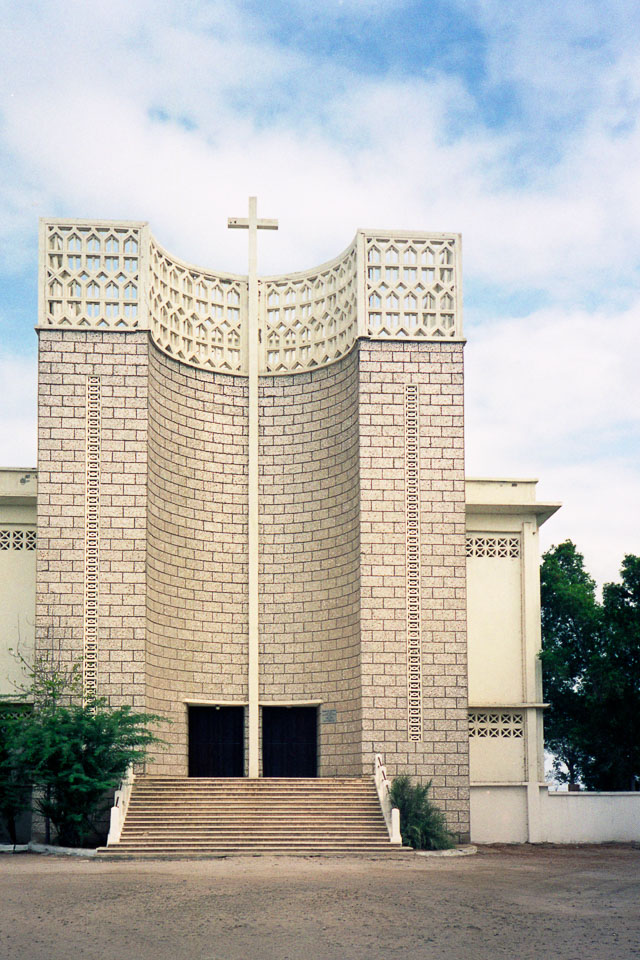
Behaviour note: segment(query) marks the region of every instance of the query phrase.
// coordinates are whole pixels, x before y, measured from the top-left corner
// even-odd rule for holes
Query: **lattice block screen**
[[[31,712],[33,708],[31,704],[11,702],[0,702],[0,733],[4,730],[7,721],[16,720],[25,714]]]
[[[422,634],[421,589],[420,512],[419,450],[420,435],[419,424],[419,393],[417,384],[406,384],[405,389],[405,498],[406,570],[407,650],[408,706],[408,739],[414,741],[423,740],[422,691]]]
[[[100,524],[101,397],[101,384],[100,377],[92,375],[87,377],[86,390],[86,478],[85,501],[85,554],[84,577],[84,645],[83,668],[83,699],[86,704],[96,699],[97,693],[99,582]]]
[[[298,275],[290,280],[277,278],[266,280],[262,286],[262,300],[266,335],[263,341],[262,370],[274,373],[309,369],[329,363],[341,357],[351,349],[357,339],[357,299],[356,246],[355,242],[343,256],[320,270]]]
[[[466,557],[495,558],[510,558],[514,559],[520,557],[520,536],[513,536],[467,535],[466,540]]]
[[[47,326],[106,329],[135,329],[139,323],[141,291],[140,282],[141,226],[118,224],[72,224],[64,223],[44,223],[42,269],[44,273],[43,284],[44,307],[41,311],[40,323]]]
[[[469,737],[474,738],[495,738],[522,739],[524,735],[524,713],[518,712],[498,711],[494,712],[476,711],[469,711]]]
[[[366,238],[366,296],[368,315],[368,330],[371,337],[381,337],[419,339],[460,337],[459,283],[458,246],[454,237],[423,239],[391,239],[376,236]]]
[[[149,288],[148,301],[151,333],[155,342],[165,353],[192,366],[230,373],[245,373],[245,346],[247,282],[229,275],[208,273],[182,263],[169,255],[151,239],[149,267]]]
[[[183,363],[208,370],[247,375],[248,280],[243,276],[202,270],[170,255],[154,241],[145,223],[43,221],[41,231],[41,288],[39,325],[43,327],[119,330],[148,329],[158,348]],[[422,340],[461,337],[459,242],[456,236],[413,236],[359,231],[348,251],[327,264],[301,273],[265,278],[259,281],[260,369],[262,374],[286,374],[313,369],[334,362],[352,349],[359,337]]]
[[[0,528],[0,551],[35,551],[37,543],[35,529]]]

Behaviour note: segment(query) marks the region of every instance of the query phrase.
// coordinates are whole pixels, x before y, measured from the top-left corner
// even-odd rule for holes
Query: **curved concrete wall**
[[[186,775],[187,739],[187,700],[247,700],[247,380],[194,369],[168,358],[150,344],[149,385],[149,417],[147,647],[146,683],[148,709],[172,718],[173,723],[159,731],[169,748],[159,752],[152,772]]]
[[[359,487],[358,350],[336,363],[314,372],[283,377],[262,377],[260,383],[260,420],[261,608],[261,698],[262,702],[321,700],[319,732],[319,775],[361,775],[362,764],[359,740],[361,701],[359,635]]]
[[[260,504],[261,516],[260,620],[261,624],[261,703],[320,701],[322,720],[328,710],[336,710],[335,722],[319,723],[320,773],[324,775],[360,774],[359,533],[358,352],[331,366],[305,375],[261,378]],[[174,721],[159,731],[169,748],[158,753],[153,772],[184,773],[187,750],[186,701],[247,701],[247,388],[245,379],[195,370],[165,357],[150,345],[149,386],[149,478],[147,618],[147,708]]]

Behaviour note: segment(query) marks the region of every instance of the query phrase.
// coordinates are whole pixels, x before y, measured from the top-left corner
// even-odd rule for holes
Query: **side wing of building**
[[[466,480],[466,546],[467,564],[469,679],[469,734],[471,801],[471,835],[475,841],[526,842],[536,835],[540,786],[544,783],[542,678],[538,655],[540,648],[539,528],[560,506],[536,501],[536,480]]]

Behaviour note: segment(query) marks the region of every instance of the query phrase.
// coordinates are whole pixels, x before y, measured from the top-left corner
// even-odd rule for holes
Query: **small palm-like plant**
[[[392,783],[390,794],[392,805],[398,808],[400,813],[400,826],[403,844],[422,850],[430,850],[451,849],[455,844],[455,838],[448,830],[443,812],[429,799],[430,781],[425,785],[414,784],[410,776],[404,775],[395,778]]]

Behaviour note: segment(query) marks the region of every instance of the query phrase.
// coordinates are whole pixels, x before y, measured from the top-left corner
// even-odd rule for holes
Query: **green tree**
[[[592,716],[591,748],[584,762],[584,778],[587,785],[600,790],[633,790],[639,786],[640,773],[640,556],[626,555],[622,565],[620,583],[608,583],[603,588],[601,641],[592,659],[591,678],[594,690],[594,708]]]
[[[549,707],[545,715],[545,744],[555,757],[554,767],[558,779],[573,784],[582,779],[585,757],[585,729],[589,724],[589,674],[592,655],[599,642],[601,613],[596,597],[596,584],[584,568],[584,559],[570,540],[544,553],[541,570],[543,696]]]
[[[627,556],[623,564],[622,583],[605,585],[602,604],[597,601],[594,581],[585,570],[583,557],[570,540],[544,553],[541,570],[543,688],[545,701],[550,705],[545,718],[545,744],[554,755],[557,777],[570,783],[582,782],[589,789],[612,790],[634,789],[640,771],[637,718],[640,707],[640,557]]]
[[[149,714],[133,712],[129,707],[110,708],[103,698],[84,705],[77,701],[79,672],[75,667],[69,672],[60,672],[49,662],[41,660],[36,664],[29,693],[34,709],[9,727],[5,743],[6,759],[5,768],[18,783],[33,785],[38,810],[54,824],[59,845],[80,846],[94,838],[97,822],[108,804],[108,792],[117,786],[130,764],[144,760],[149,747],[158,739],[148,727],[160,718]]]
[[[30,785],[21,782],[12,747],[18,742],[24,710],[10,705],[0,710],[0,817],[6,823],[11,843],[17,844],[17,834],[16,821],[19,815],[29,808],[31,797]]]

